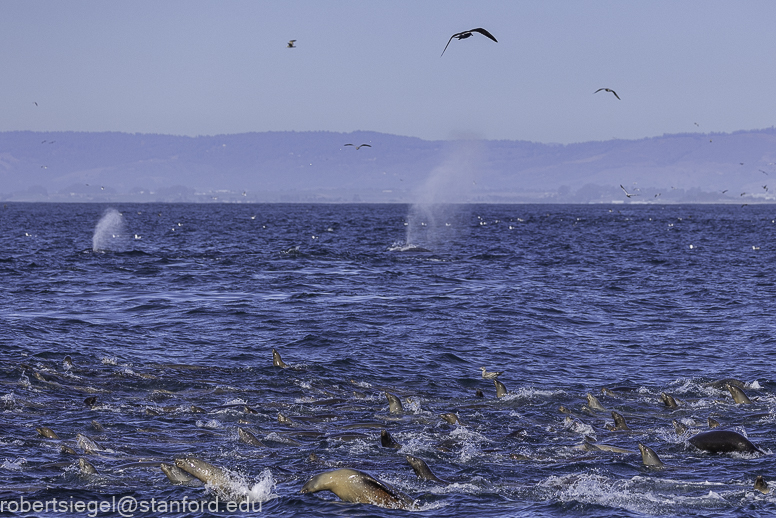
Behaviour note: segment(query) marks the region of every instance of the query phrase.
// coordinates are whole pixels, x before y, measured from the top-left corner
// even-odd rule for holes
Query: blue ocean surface
[[[776,488],[773,453],[776,449],[774,359],[776,340],[776,207],[769,205],[379,205],[7,204],[0,211],[0,516],[502,516],[506,517],[769,516],[776,514],[776,495],[753,488],[758,474]],[[315,474],[342,468],[361,470],[415,499],[406,510],[343,502],[330,491],[302,494],[299,489]],[[710,429],[710,418],[758,446],[761,452],[710,452],[696,448],[688,440]],[[219,468],[220,481],[173,483],[159,467],[193,456]],[[443,483],[417,477],[406,456],[421,458]],[[653,449],[665,466],[644,466],[638,443]],[[481,367],[498,372],[507,394],[497,397],[496,382],[482,377]],[[731,386],[742,388],[750,403],[735,403]],[[399,397],[403,409],[391,413],[386,393]],[[625,418],[627,429],[613,430],[615,412]],[[261,511],[233,509],[239,503],[260,503]],[[383,429],[399,448],[382,445]],[[273,366],[273,348],[287,367]]]

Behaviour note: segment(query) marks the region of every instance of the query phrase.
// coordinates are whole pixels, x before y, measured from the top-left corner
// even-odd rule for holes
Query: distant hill
[[[274,202],[278,201],[365,202],[455,202],[673,203],[702,202],[739,203],[773,202],[776,198],[776,128],[724,134],[677,134],[631,141],[617,140],[560,145],[517,141],[452,140],[435,141],[364,131],[349,133],[319,132],[272,132],[194,137],[147,134],[60,132],[0,132],[0,199],[7,201],[107,201]],[[620,185],[635,196],[627,198]]]

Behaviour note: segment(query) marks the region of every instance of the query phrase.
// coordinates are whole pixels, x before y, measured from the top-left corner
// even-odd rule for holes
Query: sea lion
[[[278,415],[278,422],[282,424],[288,425],[292,425],[293,423],[291,419],[283,414],[279,412]]]
[[[616,393],[612,390],[608,388],[602,386],[601,391],[602,395],[610,397],[617,397]]]
[[[381,432],[381,445],[386,448],[399,449],[401,448],[401,444],[397,443],[390,434],[387,430],[383,429]]]
[[[342,500],[346,502],[371,504],[386,508],[407,509],[412,505],[413,499],[405,494],[365,473],[357,470],[344,468],[318,474],[309,479],[301,489],[299,493],[310,493],[327,490],[332,492]]]
[[[679,435],[683,434],[687,431],[688,427],[682,423],[675,419],[672,422],[676,434]]]
[[[92,420],[91,424],[95,431],[101,432],[104,431],[104,427],[97,421],[96,420]]]
[[[89,407],[92,408],[96,405],[98,398],[97,396],[90,396],[84,399],[84,404]]]
[[[410,455],[406,455],[406,459],[418,477],[424,480],[440,483],[447,486],[450,483],[440,479],[435,475],[431,471],[426,462],[416,457]]]
[[[66,445],[61,445],[60,449],[60,453],[68,455],[77,455],[77,452],[72,448]]]
[[[666,392],[661,392],[661,399],[665,405],[666,406],[670,408],[676,408],[679,406],[678,405],[675,399],[670,395],[665,393]]]
[[[764,453],[742,435],[736,432],[727,430],[712,430],[705,432],[699,433],[688,440],[689,443],[698,449],[714,453],[740,452],[749,453]]]
[[[708,425],[710,429],[718,428],[720,425],[720,423],[715,419],[711,417],[709,417],[708,420]]]
[[[484,394],[481,389],[477,388],[475,392],[475,397],[482,398],[484,397]]]
[[[586,398],[587,396],[587,406],[592,410],[603,411],[607,411],[601,404],[597,398],[590,393],[587,393]]]
[[[85,435],[79,433],[76,435],[77,445],[87,454],[91,454],[98,451],[104,451],[104,448],[99,445],[94,441],[90,438]]]
[[[57,435],[51,428],[47,427],[37,427],[36,430],[40,436],[51,439],[60,439]]]
[[[167,477],[172,484],[188,484],[197,479],[186,472],[177,466],[164,463],[160,463],[160,467],[162,471]]]
[[[727,384],[726,387],[732,395],[733,399],[736,404],[751,404],[752,402],[740,388],[736,386],[731,384]]]
[[[79,467],[81,474],[87,475],[90,474],[97,474],[96,468],[84,458],[79,458]]]
[[[650,467],[661,467],[665,465],[660,459],[654,450],[638,442],[638,446],[641,453],[642,459],[644,465]]]
[[[742,389],[745,387],[745,383],[737,379],[730,378],[726,378],[712,382],[706,385],[719,389],[725,389],[727,385],[732,385]]]
[[[758,475],[754,484],[754,489],[758,490],[764,494],[768,494],[770,490],[766,481],[764,481],[763,477],[760,475]]]
[[[386,392],[385,391],[385,395],[388,401],[390,413],[394,413],[395,414],[403,412],[403,408],[402,404],[400,400],[396,395]]]
[[[459,419],[457,415],[455,413],[449,412],[450,413],[445,413],[440,415],[440,417],[450,424],[457,424],[461,425],[462,424]]]
[[[627,425],[623,416],[617,412],[612,411],[612,416],[614,420],[614,426],[607,425],[607,429],[611,431],[629,430],[630,429]]]
[[[634,451],[619,447],[611,445],[600,443],[593,443],[586,439],[581,445],[575,446],[576,449],[580,449],[584,451],[604,451],[616,453],[632,454],[635,453]]]
[[[287,364],[283,362],[279,353],[276,349],[273,348],[272,353],[273,351],[273,364],[275,367],[284,368],[284,369],[288,367],[288,365]]]
[[[214,489],[222,496],[228,499],[240,502],[245,500],[248,495],[240,492],[240,487],[228,472],[221,468],[195,457],[175,458],[175,466],[192,475],[200,480]]]
[[[496,379],[493,379],[496,390],[496,398],[500,398],[507,394],[507,390],[504,384]]]
[[[260,447],[266,447],[263,443],[256,438],[256,436],[249,431],[241,427],[238,430],[238,434],[240,441],[253,446]]]

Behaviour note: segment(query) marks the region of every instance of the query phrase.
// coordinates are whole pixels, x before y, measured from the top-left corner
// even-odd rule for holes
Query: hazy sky
[[[723,132],[771,127],[776,119],[776,11],[775,1],[586,1],[391,0],[387,1],[191,1],[68,1],[0,0],[0,130],[75,130],[207,135],[256,131],[370,130],[435,140],[463,136],[565,143],[616,138],[634,139],[680,132]],[[480,35],[454,42],[440,55],[451,34],[483,26],[499,40],[497,44]],[[592,93],[601,86],[615,89],[622,101],[607,92]],[[285,48],[288,39],[297,39],[296,49]]]

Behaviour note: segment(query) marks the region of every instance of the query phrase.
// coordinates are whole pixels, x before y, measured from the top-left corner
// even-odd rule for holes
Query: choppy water
[[[258,514],[227,511],[223,492],[207,486],[171,484],[157,464],[192,454],[234,473],[233,490],[251,496],[267,516],[647,516],[773,516],[776,496],[752,489],[757,474],[776,485],[774,462],[776,385],[772,369],[776,339],[776,206],[562,206],[478,205],[423,208],[394,205],[116,205],[9,204],[0,211],[0,502],[99,502],[108,505],[124,497],[159,505],[183,500],[220,504],[198,512],[136,511],[135,516],[216,516]],[[314,474],[342,466],[363,470],[417,499],[411,511],[340,502],[331,493],[299,494],[300,487]],[[709,416],[761,446],[765,454],[712,454],[695,450],[686,439],[708,428]],[[739,378],[753,404],[735,405],[728,390],[708,385],[723,378]],[[418,479],[404,458],[408,454],[424,459],[445,485]],[[665,470],[644,467],[637,443],[652,447],[666,464]],[[509,394],[497,399],[494,384],[481,378],[481,367],[499,371]],[[633,452],[584,451],[578,447],[587,439]],[[630,431],[608,431],[613,409],[625,417]],[[389,413],[385,390],[404,401],[403,414]],[[238,428],[252,432],[265,446],[250,446],[239,439]],[[401,444],[400,450],[381,447],[382,428]],[[660,401],[661,391],[675,396],[680,406],[672,411]],[[272,366],[272,348],[278,349],[290,369]],[[86,516],[74,509],[21,514]],[[588,409],[586,393],[596,395],[606,411]],[[48,425],[60,439],[43,438],[35,430]],[[438,416],[453,411],[463,424],[449,424]],[[84,474],[78,459],[88,459],[98,473]],[[689,428],[678,435],[671,420]],[[290,417],[292,424],[280,424],[278,413]]]

